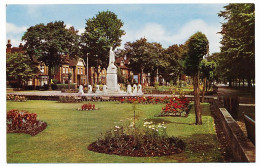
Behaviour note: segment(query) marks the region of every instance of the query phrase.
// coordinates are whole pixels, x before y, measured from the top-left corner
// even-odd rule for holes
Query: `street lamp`
[[[89,77],[88,74],[89,76],[88,69],[88,52],[87,55],[87,88],[89,84]]]

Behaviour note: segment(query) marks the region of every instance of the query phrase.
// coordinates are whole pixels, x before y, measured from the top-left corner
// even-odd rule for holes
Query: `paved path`
[[[94,94],[96,93],[90,94],[88,94],[86,93],[82,95],[78,93],[63,93],[60,91],[25,91],[20,92],[18,91],[14,91],[7,94],[19,95],[30,96],[88,96],[90,97],[95,96],[99,97],[100,96],[105,96],[101,94]],[[167,97],[173,96],[170,94],[146,94],[142,95],[135,95],[138,96],[149,96],[160,97],[164,97],[169,96]],[[124,97],[128,96],[130,97],[134,95],[120,94],[111,94],[109,95],[104,95],[107,96],[116,96],[120,97],[120,96]],[[215,96],[204,96],[208,98],[214,98],[212,97],[218,98]],[[193,95],[185,95],[185,97],[193,97]],[[174,95],[177,96],[178,98],[178,95]]]
[[[216,85],[218,86],[218,93],[219,93],[223,95],[231,95],[238,96],[240,100],[240,104],[255,104],[255,94],[254,90],[241,89],[237,89],[231,88],[227,86],[220,85]]]

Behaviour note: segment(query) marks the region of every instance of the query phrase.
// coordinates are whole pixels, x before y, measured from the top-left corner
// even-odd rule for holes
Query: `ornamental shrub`
[[[59,96],[59,101],[57,102],[66,103],[73,103],[82,102],[82,98],[77,96]]]

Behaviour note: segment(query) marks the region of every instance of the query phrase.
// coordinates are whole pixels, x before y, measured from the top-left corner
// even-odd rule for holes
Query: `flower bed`
[[[7,128],[7,133],[24,133],[29,134],[33,136],[38,134],[38,133],[42,131],[47,127],[47,123],[42,121],[37,120],[37,114],[33,113],[30,113],[26,111],[20,110],[11,110],[7,112],[7,118],[6,122]]]
[[[23,102],[27,101],[26,97],[24,96],[15,95],[7,94],[7,100],[12,101],[19,102]]]
[[[188,102],[187,98],[172,98],[174,99],[170,99],[168,103],[167,103],[165,107],[163,107],[161,113],[157,116],[174,116],[187,117],[191,107],[191,105],[189,105],[189,100]]]
[[[59,101],[57,102],[66,103],[73,103],[82,102],[82,98],[78,96],[59,96]]]
[[[176,154],[183,152],[185,148],[186,144],[181,140],[177,138],[167,136],[165,127],[147,127],[144,129],[125,127],[116,126],[113,130],[107,132],[100,138],[88,146],[88,150],[101,153],[112,154],[124,156],[146,157],[161,156]]]
[[[180,98],[176,97],[155,97],[150,96],[146,97],[129,97],[121,98],[119,99],[120,103],[134,103],[134,102],[142,104],[162,104],[160,103],[166,104],[176,100],[180,100]],[[187,98],[182,98],[183,100],[188,101]]]
[[[96,110],[97,108],[96,109],[95,104],[87,103],[89,104],[84,104],[80,107],[82,108],[78,108],[79,111],[92,110]]]

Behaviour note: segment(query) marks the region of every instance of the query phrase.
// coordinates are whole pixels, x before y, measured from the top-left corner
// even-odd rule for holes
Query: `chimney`
[[[21,44],[20,42],[19,48],[23,48],[22,42]]]
[[[6,44],[7,48],[11,48],[12,46],[11,41],[12,40],[8,39],[8,43],[7,46]]]

